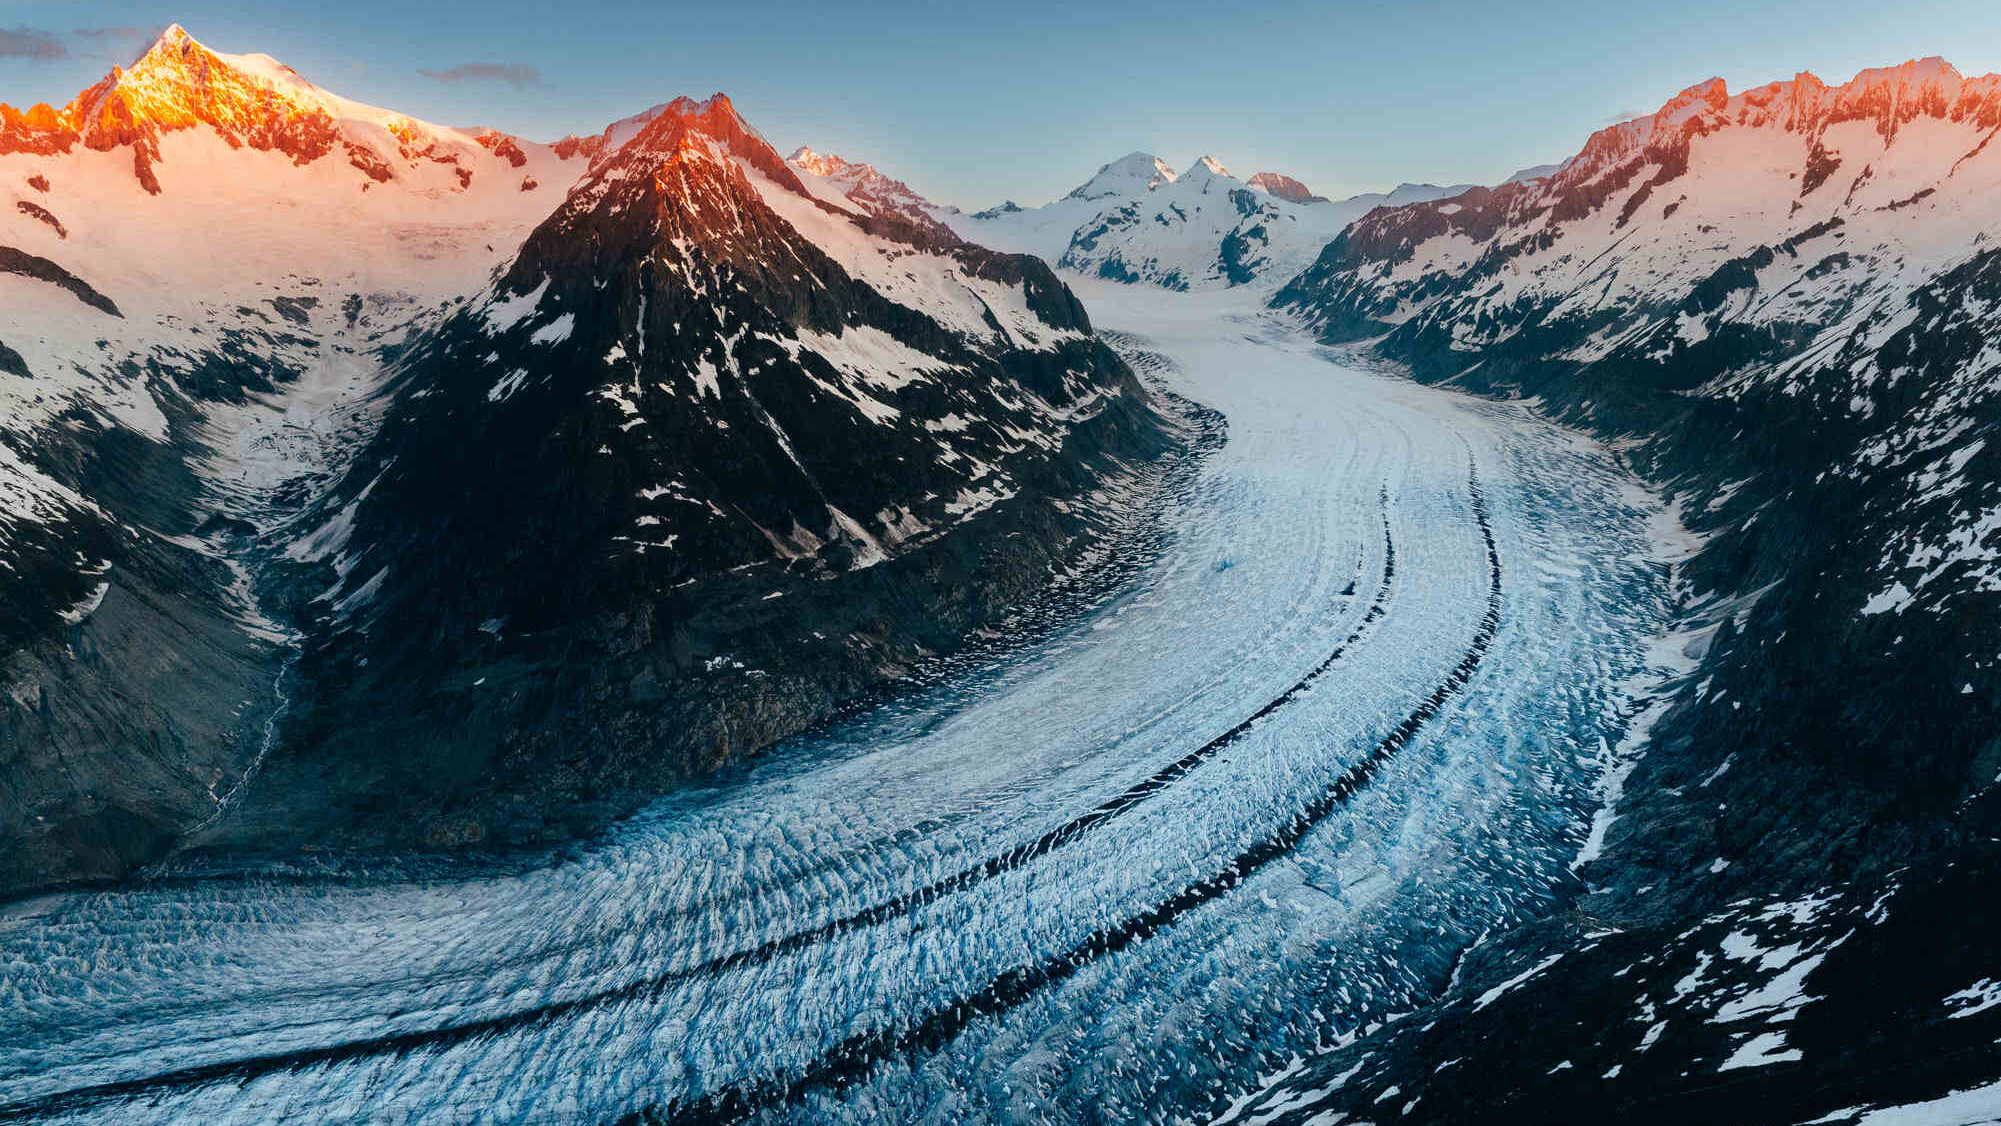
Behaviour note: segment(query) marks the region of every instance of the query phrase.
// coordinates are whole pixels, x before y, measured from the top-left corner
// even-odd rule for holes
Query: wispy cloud
[[[58,60],[68,57],[69,52],[66,46],[50,32],[26,27],[18,27],[11,30],[0,29],[0,58],[14,58],[38,60]]]
[[[473,82],[494,81],[503,82],[519,89],[540,84],[541,74],[537,68],[521,64],[470,63],[439,71],[420,68],[419,73],[437,80],[449,82]]]
[[[158,39],[164,28],[159,26],[148,28],[122,26],[75,28],[71,35],[85,45],[88,53],[118,56],[132,56],[145,49]]]

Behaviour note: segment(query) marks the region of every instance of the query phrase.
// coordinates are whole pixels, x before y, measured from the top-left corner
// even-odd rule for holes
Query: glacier
[[[750,1120],[1049,1123],[1201,1120],[1300,1056],[1400,1018],[1446,987],[1466,950],[1581,891],[1572,862],[1590,846],[1615,748],[1647,708],[1676,589],[1660,533],[1672,523],[1608,450],[1515,404],[1478,399],[1363,368],[1235,292],[1183,294],[1074,280],[1103,333],[1152,384],[1221,411],[1229,437],[1170,504],[1159,554],[1083,614],[656,804],[592,841],[551,853],[474,861],[376,859],[172,874],[112,890],[47,896],[0,907],[0,1121],[150,1123],[299,1121],[533,1123]]]

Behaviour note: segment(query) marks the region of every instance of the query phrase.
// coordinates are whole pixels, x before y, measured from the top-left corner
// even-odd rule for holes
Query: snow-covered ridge
[[[900,181],[887,176],[871,164],[848,161],[837,155],[818,152],[803,144],[787,158],[787,162],[800,171],[825,181],[842,195],[852,206],[871,213],[893,213],[921,222],[934,221],[940,216],[956,213],[956,209],[935,204]]]
[[[1136,151],[1104,165],[1090,178],[1066,195],[1065,200],[1098,200],[1132,195],[1135,191],[1150,191],[1163,184],[1171,184],[1178,178],[1166,163],[1152,154]]]
[[[439,126],[330,94],[265,54],[220,54],[202,45],[177,24],[172,26],[129,68],[118,68],[59,110],[41,103],[24,112],[0,105],[0,153],[62,154],[79,147],[93,151],[131,150],[134,174],[150,193],[161,189],[154,165],[162,159],[161,137],[205,125],[231,146],[283,153],[303,165],[331,156],[342,159],[365,181],[379,184],[426,163],[450,166],[462,189],[475,175],[469,158],[483,150],[498,155],[516,169],[527,163],[521,140],[491,130],[465,131]]]
[[[1206,154],[1197,159],[1177,180],[1178,183],[1194,183],[1213,178],[1235,180],[1234,175],[1218,159]]]
[[[1635,153],[1672,154],[1684,149],[1694,138],[1733,128],[1768,129],[1808,138],[1815,152],[1825,152],[1819,144],[1829,130],[1850,122],[1864,122],[1888,146],[1905,125],[1923,118],[1991,129],[2001,126],[2001,74],[1967,78],[1944,59],[1933,56],[1892,67],[1865,69],[1843,85],[1831,86],[1809,71],[1731,95],[1722,78],[1712,78],[1683,90],[1652,115],[1617,123],[1593,134],[1579,154],[1551,177],[1565,184],[1585,183],[1609,166]],[[1808,194],[1831,174],[1817,165],[1804,170],[1801,195]]]
[[[477,288],[584,168],[545,147],[488,130],[451,130],[324,91],[267,55],[214,53],[175,25],[129,68],[117,68],[62,109],[0,107],[0,244],[45,265],[0,275],[0,430],[24,435],[69,409],[165,442],[177,398],[226,394],[201,372],[235,366],[230,382],[267,385],[273,372],[304,372],[322,364],[332,338],[352,332],[359,342]]]
[[[21,580],[0,585],[0,691],[51,701],[22,745],[87,740],[136,765],[108,778],[63,763],[0,793],[0,887],[122,872],[209,820],[259,742],[279,672],[304,683],[347,645],[372,673],[414,608],[443,604],[422,576],[441,553],[461,572],[537,542],[586,501],[602,517],[560,569],[600,563],[605,612],[749,565],[781,577],[863,570],[977,523],[968,536],[1008,535],[1023,512],[1045,508],[1081,528],[1056,492],[1166,448],[1132,373],[1092,337],[1081,305],[1046,266],[968,245],[941,227],[886,216],[896,182],[864,172],[843,186],[787,163],[723,96],[667,101],[584,137],[543,146],[490,131],[449,129],[338,97],[265,56],[215,53],[177,28],[67,106],[0,113],[0,500],[0,567]],[[483,652],[557,599],[503,566],[455,644]],[[159,699],[149,645],[182,648],[190,620],[199,636],[178,672],[203,690],[173,694],[165,721],[125,702]],[[64,843],[79,806],[136,810],[127,850]],[[568,495],[551,510],[507,483],[536,458],[535,479]],[[26,807],[48,817],[40,845],[4,834]],[[498,513],[482,530],[438,531],[478,502]],[[86,669],[77,639],[127,647]],[[779,710],[755,739],[778,738],[796,714]],[[17,641],[47,658],[24,673]],[[413,650],[412,676],[438,672]],[[738,727],[717,746],[748,747]]]
[[[1496,309],[1550,301],[1555,320],[1615,305],[1657,309],[1669,322],[1639,318],[1573,349],[1566,357],[1590,363],[1639,338],[1657,338],[1659,348],[1691,347],[1740,314],[1764,323],[1798,321],[1823,326],[1830,316],[1874,317],[1883,295],[1903,292],[1971,254],[2000,227],[1989,203],[2001,169],[1987,140],[2001,123],[2001,75],[1967,80],[1940,59],[1862,72],[1846,84],[1831,87],[1809,73],[1731,95],[1720,78],[1690,86],[1651,114],[1600,129],[1570,161],[1540,176],[1524,174],[1497,188],[1373,214],[1356,224],[1300,284],[1289,301],[1346,272],[1368,280],[1370,317],[1402,324],[1437,302],[1462,296],[1423,279],[1444,273],[1492,281],[1476,300]],[[1696,283],[1762,246],[1779,257],[1755,265],[1752,285],[1724,285],[1724,292],[1765,290],[1759,299],[1723,298],[1676,310]]]
[[[1136,151],[1107,164],[1063,198],[1033,209],[1011,203],[978,214],[941,217],[963,238],[998,248],[1034,254],[1060,266],[1107,279],[1182,289],[1243,286],[1274,288],[1305,268],[1324,245],[1370,208],[1456,193],[1465,189],[1403,184],[1395,191],[1329,201],[1292,177],[1266,172],[1240,182],[1216,156],[1203,155],[1177,176],[1162,158]]]

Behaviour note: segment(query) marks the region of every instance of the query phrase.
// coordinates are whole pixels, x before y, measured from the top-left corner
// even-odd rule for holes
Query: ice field
[[[1162,556],[1084,618],[771,754],[711,786],[674,795],[587,845],[512,866],[378,863],[337,876],[273,872],[41,898],[0,911],[0,1121],[597,1123],[665,1121],[1078,1123],[1198,1119],[1296,1054],[1409,1008],[1442,987],[1466,948],[1571,894],[1610,756],[1648,680],[1647,652],[1670,610],[1670,577],[1648,534],[1660,513],[1604,450],[1528,411],[1349,368],[1245,299],[1095,284],[1081,292],[1094,320],[1151,380],[1224,414],[1229,436],[1168,513]]]

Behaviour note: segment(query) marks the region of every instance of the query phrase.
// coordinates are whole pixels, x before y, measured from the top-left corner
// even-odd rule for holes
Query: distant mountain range
[[[947,213],[939,218],[969,240],[1044,258],[1066,268],[1117,281],[1157,285],[1176,290],[1257,286],[1272,290],[1305,268],[1324,245],[1350,223],[1373,208],[1457,195],[1469,186],[1402,185],[1388,193],[1372,193],[1334,201],[1314,194],[1303,182],[1280,173],[1260,172],[1241,182],[1219,160],[1205,155],[1178,176],[1163,160],[1149,153],[1135,152],[1107,164],[1063,198],[1032,209],[1011,202],[975,214]]]

